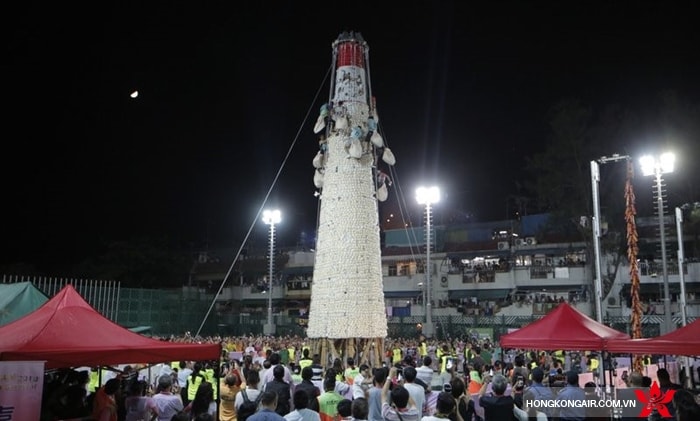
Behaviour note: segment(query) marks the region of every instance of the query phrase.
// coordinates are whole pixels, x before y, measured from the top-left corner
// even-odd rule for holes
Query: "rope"
[[[195,335],[198,336],[216,303],[216,297],[218,297],[223,289],[253,229],[258,222],[266,203],[278,180],[292,151],[298,140],[301,132],[308,120],[314,106],[320,94],[322,88],[325,84],[333,67],[329,67],[324,78],[315,95],[312,102],[307,110],[306,114],[284,158],[282,163],[277,172],[252,222],[226,274],[223,279],[217,292],[213,298],[211,304],[200,325]]]

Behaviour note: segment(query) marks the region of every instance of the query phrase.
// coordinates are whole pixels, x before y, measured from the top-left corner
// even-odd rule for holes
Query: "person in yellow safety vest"
[[[454,357],[449,350],[448,346],[443,344],[443,348],[440,357],[440,373],[444,373],[449,371],[453,368],[452,367],[448,367],[448,360],[453,359],[454,359]]]
[[[207,381],[212,384],[213,392],[213,399],[216,400],[218,395],[218,383],[215,378],[215,372],[213,368],[208,364],[207,365],[203,373]]]
[[[532,359],[528,365],[529,370],[531,371],[535,368],[539,366],[538,361],[537,359]]]
[[[426,340],[423,337],[422,340],[420,342],[419,350],[419,354],[421,358],[421,360],[427,356],[428,356],[428,349]]]
[[[93,366],[90,370],[89,379],[88,389],[89,393],[95,393],[100,386],[99,381],[100,383],[100,377],[99,368]],[[101,377],[104,379],[104,369]]]
[[[354,358],[348,356],[347,360],[347,367],[344,372],[344,379],[347,384],[351,386],[354,384],[354,379],[360,372],[359,368],[355,366]]]
[[[472,363],[475,356],[474,352],[473,352],[471,343],[468,341],[465,345],[464,352],[464,359],[467,364],[471,364]]]
[[[290,344],[287,349],[289,357],[289,361],[294,363],[298,362],[296,360],[296,356],[295,351],[296,353],[296,348],[292,345]]]
[[[403,358],[403,353],[401,349],[398,345],[395,345],[393,349],[392,350],[392,364],[398,364],[402,362]]]
[[[562,363],[564,363],[565,359],[565,352],[562,350],[556,350],[552,352],[552,357],[557,359],[558,360]]]
[[[195,398],[198,389],[202,382],[207,381],[205,377],[203,371],[202,373],[203,368],[201,362],[195,363],[193,371],[187,379],[187,385],[186,389],[187,393],[187,403],[184,403],[185,406]]]
[[[299,362],[299,366],[302,371],[305,367],[311,366],[313,364],[313,360],[309,357],[309,350],[308,348],[304,348],[302,352],[303,355]]]
[[[595,376],[598,371],[599,365],[599,363],[598,359],[596,355],[592,354],[588,359],[588,363],[590,371],[594,373]]]

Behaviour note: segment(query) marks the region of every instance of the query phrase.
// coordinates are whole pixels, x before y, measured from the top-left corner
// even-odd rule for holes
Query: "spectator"
[[[352,401],[349,399],[343,399],[338,403],[337,408],[338,420],[351,421],[352,419]]]
[[[489,375],[485,376],[484,383],[479,394],[479,404],[484,410],[484,421],[493,421],[508,420],[514,418],[514,402],[512,397],[504,395],[508,386],[508,382],[504,375],[497,374],[492,377]],[[487,394],[487,386],[492,383],[492,392]]]
[[[168,375],[159,377],[157,389],[157,394],[153,396],[153,400],[158,412],[158,421],[170,421],[173,416],[183,410],[183,403],[180,396],[172,393],[172,389],[173,381],[172,377]]]
[[[255,401],[261,393],[258,387],[260,380],[258,371],[252,369],[248,371],[246,379],[246,388],[240,391],[237,395],[235,399],[235,407],[237,412],[240,412],[240,407],[244,402],[246,398],[251,401]]]
[[[275,412],[278,402],[277,403],[278,396],[276,393],[267,391],[261,394],[260,405],[260,409],[246,420],[249,421],[285,421],[285,418]]]
[[[130,388],[124,404],[126,412],[125,421],[137,421],[143,419],[150,419],[152,415],[157,415],[158,411],[152,398],[145,395],[147,385],[145,381],[137,381],[131,384]],[[170,374],[166,374],[166,376],[172,377]]]
[[[366,394],[368,390],[372,383],[369,366],[366,364],[361,364],[359,368],[359,372],[354,378],[352,386],[353,400],[361,397],[366,398]]]
[[[678,389],[675,393],[672,401],[675,411],[676,421],[691,421],[700,420],[700,406],[697,402],[695,396],[689,391],[685,389]]]
[[[313,384],[312,380],[313,374],[313,370],[309,364],[301,370],[302,381],[295,386],[295,392],[301,390],[305,391],[309,399],[308,405],[305,407],[317,412],[319,411],[318,397],[321,393],[318,387]],[[295,406],[296,409],[296,403]]]
[[[273,380],[269,382],[265,385],[265,392],[273,392],[277,394],[277,406],[274,411],[281,416],[288,414],[291,410],[291,404],[290,385],[284,381],[285,371],[285,367],[280,364],[276,364],[272,370],[273,372]]]
[[[387,369],[383,367],[374,370],[373,381],[373,387],[369,389],[368,398],[368,406],[369,410],[368,417],[368,421],[383,421],[382,412],[382,395],[383,387],[387,380]]]
[[[450,383],[451,395],[454,399],[456,403],[456,410],[455,415],[459,414],[464,421],[468,420],[472,420],[475,413],[475,408],[474,403],[471,399],[466,390],[466,386],[463,380],[458,377],[453,377]],[[440,398],[438,395],[438,404]],[[437,404],[436,409],[437,411]]]
[[[524,391],[524,401],[545,401],[554,399],[554,394],[551,389],[543,384],[544,374],[544,370],[538,367],[537,367],[532,370],[532,384]],[[540,405],[541,410],[550,418],[554,415],[551,409]]]
[[[392,367],[389,372],[389,377],[384,384],[382,391],[382,416],[385,421],[417,421],[421,418],[422,410],[417,409],[407,390],[403,386],[397,385],[393,387],[389,394],[389,387],[397,375],[397,371],[396,367]]]
[[[220,389],[221,390],[220,397],[220,405],[219,409],[220,415],[220,421],[236,421],[235,399],[240,390],[238,376],[230,373],[223,380]]]
[[[363,398],[357,398],[352,401],[351,409],[352,413],[352,418],[356,421],[368,421],[368,414],[369,410],[368,403],[367,399]]]
[[[669,373],[667,369],[663,368],[659,368],[657,371],[657,375],[659,387],[661,391],[662,395],[671,390],[677,390],[682,389],[682,386],[671,381]],[[672,417],[675,417],[675,407],[672,401],[667,406],[670,413]]]
[[[266,371],[265,376],[261,376],[262,384],[265,385],[270,382],[275,378],[274,373],[274,368],[278,365],[282,367],[283,371],[283,381],[289,385],[290,395],[294,392],[294,383],[292,378],[292,374],[288,367],[282,364],[281,363],[281,356],[277,353],[271,353],[269,358],[270,368]]]
[[[422,365],[416,369],[417,374],[417,378],[429,385],[431,385],[433,380],[433,376],[434,372],[432,368],[432,359],[429,355],[422,358]]]
[[[425,388],[419,384],[415,383],[417,374],[417,370],[413,366],[408,366],[403,369],[404,382],[403,387],[408,391],[410,396],[418,409],[420,409],[421,413],[424,406],[425,400]]]
[[[293,398],[295,410],[284,416],[285,420],[290,421],[320,421],[320,416],[318,412],[307,407],[310,401],[309,396],[304,388],[299,389],[298,385]],[[308,365],[306,368],[311,369]]]
[[[443,391],[438,394],[436,405],[436,410],[434,415],[423,416],[421,421],[443,421],[446,419],[450,419],[450,421],[454,421],[457,419],[455,410],[456,402],[451,393]]]
[[[585,402],[587,398],[584,390],[579,385],[579,374],[573,371],[569,371],[566,375],[566,385],[558,394],[556,398],[557,401],[568,401],[569,404],[559,409],[559,421],[585,421],[586,417],[586,408],[582,404],[581,406],[571,405],[571,402],[577,401],[580,402]]]
[[[118,391],[120,387],[120,383],[118,379],[111,379],[106,382],[106,384],[97,391],[95,397],[93,404],[93,419],[97,421],[117,421],[117,404],[115,399],[115,395]]]

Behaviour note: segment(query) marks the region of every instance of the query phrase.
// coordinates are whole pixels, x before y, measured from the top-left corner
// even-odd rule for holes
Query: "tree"
[[[582,216],[592,216],[590,161],[615,154],[630,155],[634,165],[642,152],[676,151],[677,158],[677,172],[667,175],[669,186],[668,208],[677,204],[695,202],[700,191],[700,168],[690,161],[700,153],[700,105],[683,99],[674,91],[666,91],[632,106],[608,105],[596,110],[575,99],[562,101],[551,108],[549,115],[549,134],[545,150],[527,159],[527,168],[534,181],[526,186],[534,197],[541,211],[551,212],[558,229],[567,230],[575,226],[582,239],[591,244],[592,234],[590,227],[578,224]],[[627,169],[621,165],[602,165],[599,187],[602,223],[608,228],[601,241],[602,251],[610,257],[603,281],[604,297],[609,291],[627,249],[625,231],[625,196]],[[696,257],[700,251],[700,212],[688,216],[687,228],[694,234],[693,253]],[[653,200],[645,197],[637,202],[636,210],[645,215],[653,213]],[[651,195],[651,182],[645,181],[650,188],[642,190],[642,195]]]
[[[590,225],[581,223],[582,217],[590,219],[593,213],[590,166],[591,161],[616,153],[614,140],[620,138],[620,130],[632,116],[615,106],[609,106],[597,114],[577,100],[566,100],[555,105],[550,111],[549,122],[550,134],[546,148],[542,153],[532,156],[527,162],[528,170],[533,173],[535,182],[531,186],[541,210],[552,213],[551,221],[558,230],[568,231],[575,228],[583,241],[592,246],[592,231]],[[603,297],[609,293],[624,255],[624,237],[620,234],[624,229],[624,173],[619,165],[601,172],[600,192],[601,206],[602,222],[607,228],[601,242],[602,251],[611,258],[603,281]],[[588,262],[594,262],[590,254]]]

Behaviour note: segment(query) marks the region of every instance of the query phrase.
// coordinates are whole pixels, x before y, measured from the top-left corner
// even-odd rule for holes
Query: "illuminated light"
[[[263,213],[263,222],[268,225],[275,224],[279,223],[281,220],[281,211],[279,210],[265,210]]]
[[[416,198],[419,204],[430,204],[439,202],[440,198],[440,192],[438,187],[434,186],[430,187],[420,187],[416,189]]]
[[[643,156],[639,160],[643,175],[646,176],[654,175],[658,171],[663,174],[673,172],[674,170],[675,158],[675,154],[667,152],[660,155],[659,159],[658,161],[650,155]]]
[[[138,90],[134,90],[136,91],[133,91],[130,95],[131,98],[137,98],[139,94]]]

